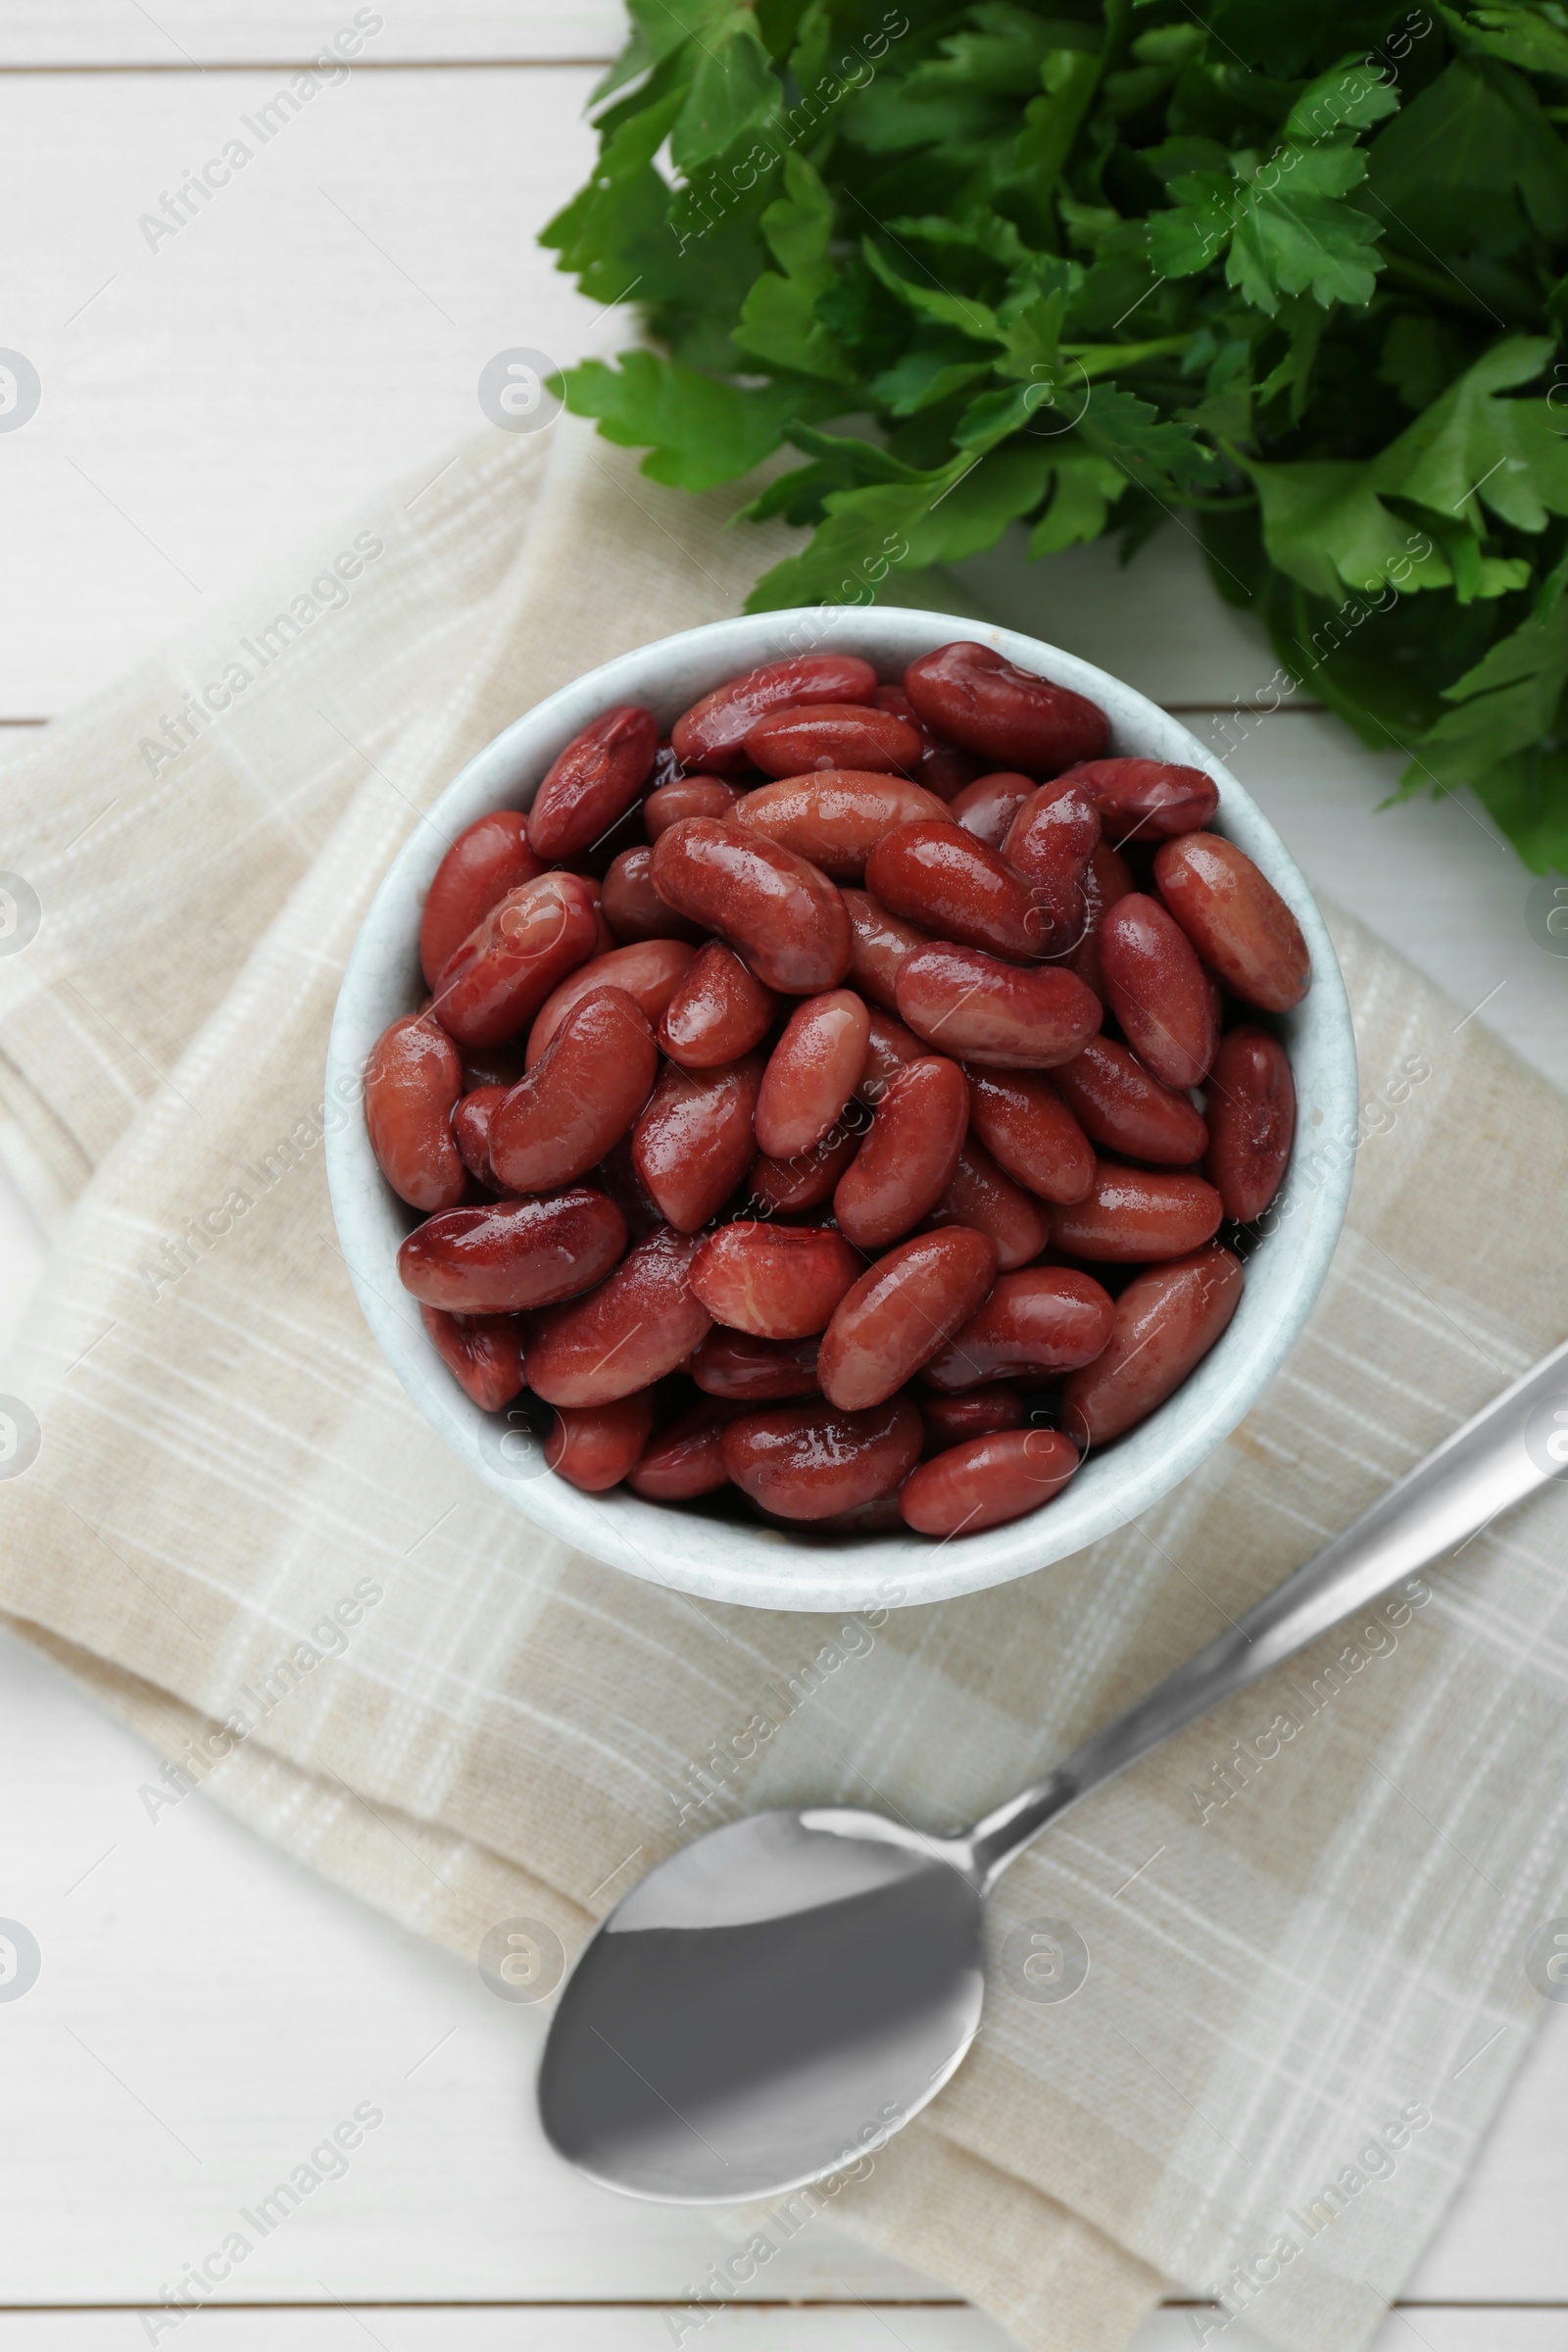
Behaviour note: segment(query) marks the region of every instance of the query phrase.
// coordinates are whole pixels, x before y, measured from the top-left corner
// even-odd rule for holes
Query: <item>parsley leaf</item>
[[[836,273],[827,254],[832,232],[832,203],[818,175],[803,158],[792,152],[785,159],[786,194],[761,213],[761,228],[782,270],[763,272],[747,295],[733,338],[739,348],[778,367],[844,383],[854,381],[854,368],[815,310],[819,299],[834,285]]]
[[[686,173],[722,156],[778,111],[779,95],[769,61],[750,9],[737,9],[715,25],[709,26],[697,44],[698,57],[686,100],[671,129],[671,161]]]
[[[1536,871],[1568,867],[1568,748],[1557,743],[1568,680],[1568,604],[1561,596],[1561,565],[1535,612],[1444,692],[1454,707],[1421,737],[1417,753],[1401,779],[1399,797],[1469,784],[1504,824]]]
[[[560,381],[573,413],[597,419],[603,436],[622,447],[649,447],[640,471],[657,482],[692,490],[706,489],[747,473],[780,444],[790,423],[825,401],[824,388],[786,375],[749,391],[643,349],[622,353],[616,369],[591,359],[564,372]]]
[[[1170,184],[1179,205],[1151,220],[1150,245],[1153,265],[1172,277],[1193,275],[1228,248],[1225,276],[1254,308],[1273,316],[1282,298],[1309,292],[1325,310],[1338,301],[1363,306],[1371,297],[1381,260],[1372,250],[1381,234],[1377,222],[1342,200],[1366,177],[1366,160],[1357,150],[1340,145],[1310,147],[1293,139],[1259,167],[1250,181],[1227,180],[1215,173],[1183,174]]]
[[[1552,347],[1540,338],[1512,338],[1493,348],[1377,457],[1361,465],[1320,460],[1283,466],[1250,466],[1261,499],[1265,543],[1272,561],[1317,595],[1332,597],[1349,588],[1375,592],[1389,579],[1406,593],[1454,585],[1464,601],[1510,592],[1528,581],[1528,564],[1482,553],[1491,514],[1532,536],[1544,530],[1550,514],[1568,515],[1568,443],[1547,401],[1504,400],[1501,393],[1540,375]],[[1403,509],[1426,511],[1413,530]]]
[[[1568,152],[1544,115],[1532,85],[1510,70],[1482,57],[1458,56],[1401,111],[1369,150],[1368,193],[1393,237],[1413,254],[1510,254],[1527,246],[1534,228],[1552,238],[1568,238]]]
[[[1174,419],[1162,419],[1154,407],[1126,388],[1108,385],[1092,388],[1077,425],[1078,437],[1103,459],[1113,464],[1137,485],[1157,494],[1179,495],[1224,478],[1224,464],[1216,453],[1200,442],[1186,425]]]

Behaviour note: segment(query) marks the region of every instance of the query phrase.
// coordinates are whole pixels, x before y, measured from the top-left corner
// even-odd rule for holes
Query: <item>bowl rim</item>
[[[500,732],[463,767],[405,840],[374,894],[347,960],[332,1020],[325,1074],[328,1097],[346,1112],[324,1137],[328,1186],[340,1243],[361,1308],[383,1354],[416,1406],[463,1462],[538,1528],[633,1576],[707,1599],[782,1610],[877,1610],[931,1602],[1013,1580],[1073,1556],[1134,1518],[1193,1472],[1240,1422],[1288,1354],[1321,1289],[1341,1231],[1351,1183],[1358,1082],[1353,1031],[1342,975],[1321,912],[1280,835],[1226,767],[1168,711],[1096,665],[1025,633],[961,615],[885,605],[795,608],[706,623],[612,658],[538,703]],[[614,701],[646,702],[664,727],[710,686],[758,664],[803,651],[854,650],[896,677],[915,655],[957,639],[979,643],[1098,702],[1111,720],[1111,756],[1146,756],[1204,769],[1221,791],[1216,827],[1257,862],[1303,927],[1314,980],[1300,1006],[1283,1018],[1298,1094],[1297,1137],[1268,1236],[1251,1251],[1241,1307],[1218,1344],[1164,1404],[1097,1458],[1092,1452],[1066,1488],[1042,1510],[965,1538],[933,1542],[907,1531],[865,1537],[813,1538],[808,1529],[721,1521],[617,1491],[586,1495],[549,1472],[521,1408],[508,1420],[481,1413],[441,1361],[391,1266],[410,1214],[379,1175],[360,1104],[361,1072],[370,1046],[390,1020],[418,1002],[417,928],[424,892],[452,835],[492,807],[525,807],[553,758],[589,719]]]

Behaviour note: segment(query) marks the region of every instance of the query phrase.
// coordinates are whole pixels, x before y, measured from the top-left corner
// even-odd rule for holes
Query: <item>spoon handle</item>
[[[1568,1475],[1568,1346],[1566,1342],[1465,1423],[1305,1564],[1116,1721],[1089,1739],[1044,1780],[978,1822],[965,1838],[973,1867],[985,1888],[1051,1821],[1196,1718],[1255,1681],[1399,1580],[1466,1541],[1548,1479]]]

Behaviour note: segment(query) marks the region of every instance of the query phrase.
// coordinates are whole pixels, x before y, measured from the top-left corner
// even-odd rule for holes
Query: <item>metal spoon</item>
[[[1004,1868],[1049,1823],[1205,1711],[1250,1684],[1393,1584],[1455,1545],[1551,1477],[1568,1476],[1568,1344],[1563,1345],[1449,1438],[1332,1543],[1118,1721],[1094,1735],[1042,1781],[957,1836],[931,1837],[869,1812],[825,1806],[764,1813],[707,1834],[655,1868],[601,1923],[563,1991],[543,2054],[538,2094],[544,2129],[555,2149],[592,2179],[636,2196],[681,2203],[739,2202],[794,2189],[864,2155],[926,2105],[960,2064],[981,2019],[983,1898]]]

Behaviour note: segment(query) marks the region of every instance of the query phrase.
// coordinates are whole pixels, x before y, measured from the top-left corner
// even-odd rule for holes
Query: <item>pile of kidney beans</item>
[[[1057,1494],[1089,1446],[1114,1439],[1165,1400],[1225,1330],[1243,1288],[1242,1258],[1215,1236],[1259,1218],[1281,1182],[1295,1128],[1295,1090],[1283,1046],[1257,1019],[1297,1004],[1311,977],[1299,926],[1250,859],[1211,830],[1217,788],[1200,769],[1106,754],[1109,727],[1098,706],[974,643],[953,643],[917,659],[894,685],[854,655],[800,655],[727,681],[678,718],[666,743],[645,708],[608,709],[561,752],[526,813],[503,808],[472,823],[448,850],[426,897],[418,948],[430,999],[384,1032],[365,1073],[368,1131],[388,1183],[422,1218],[401,1246],[397,1269],[444,1361],[481,1408],[499,1413],[526,1391],[554,1411],[544,1459],[577,1487],[677,1503],[726,1491],[775,1519],[957,1536],[1021,1515]]]

